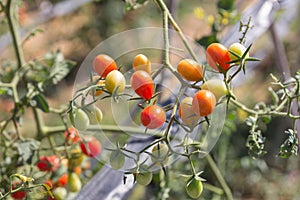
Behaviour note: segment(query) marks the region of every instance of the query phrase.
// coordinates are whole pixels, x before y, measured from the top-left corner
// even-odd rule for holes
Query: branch
[[[8,26],[12,37],[14,49],[15,51],[16,57],[18,64],[18,69],[20,69],[24,64],[25,63],[22,49],[21,50],[20,40],[19,36],[17,32],[17,25],[16,21],[13,20],[14,16],[13,18],[14,13],[13,10],[12,0],[8,0],[7,3],[5,11],[6,16],[8,20]]]

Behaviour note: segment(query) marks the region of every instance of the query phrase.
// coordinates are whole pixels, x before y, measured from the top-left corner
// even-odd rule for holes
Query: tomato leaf
[[[38,85],[39,88],[45,88],[50,86],[55,85],[68,75],[70,71],[75,65],[75,63],[69,60],[65,60],[63,54],[59,51],[55,52],[51,52],[47,54],[40,60],[35,60],[29,63],[28,65],[30,68],[26,74],[26,78],[28,82],[30,82],[34,85]]]
[[[217,4],[217,6],[220,10],[221,9],[229,11],[232,11],[234,7],[235,0],[219,0]]]
[[[215,34],[211,34],[213,35],[204,36],[198,40],[197,39],[197,43],[198,43],[202,46],[206,48],[212,43],[217,42],[219,42]]]
[[[125,2],[125,11],[129,11],[137,9],[148,3],[148,0],[124,0]]]
[[[280,151],[279,151],[278,155],[283,158],[288,158],[292,155],[297,155],[298,149],[298,140],[297,136],[292,129],[288,129],[288,130],[284,132],[289,135],[288,136],[288,137],[283,143],[280,147]]]
[[[49,111],[49,107],[48,103],[45,98],[42,94],[38,94],[36,95],[31,99],[34,100],[36,103],[36,107],[42,110],[43,112],[48,113]]]
[[[66,76],[75,65],[75,63],[71,61],[67,60],[64,60],[64,58],[61,52],[58,51],[57,53],[52,55],[51,53],[49,56],[49,61],[52,65],[49,75],[43,84],[46,86],[56,85],[59,82]]]
[[[9,88],[0,88],[0,95],[5,95],[12,96],[13,94],[11,89]]]
[[[28,164],[32,163],[32,159],[34,155],[36,150],[38,150],[40,143],[39,141],[32,139],[26,139],[25,141],[21,141],[16,143],[14,143],[14,147],[17,149],[19,157],[19,162],[23,163],[24,162],[28,163]]]

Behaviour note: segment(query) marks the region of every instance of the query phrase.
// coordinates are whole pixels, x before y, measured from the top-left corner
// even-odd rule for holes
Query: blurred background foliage
[[[41,12],[45,12],[53,6],[65,1],[53,0],[49,1],[41,0],[32,0],[28,1],[18,1],[21,5],[19,15],[22,31],[28,34],[33,30],[39,30],[23,44],[26,60],[42,57],[46,52],[60,50],[66,58],[77,62],[77,65],[65,80],[47,91],[47,95],[52,106],[67,102],[71,97],[75,75],[81,63],[87,55],[98,43],[115,34],[129,29],[161,25],[160,14],[155,5],[151,2],[137,10],[125,11],[124,2],[120,0],[107,0],[93,1],[80,6],[72,12],[54,17],[42,23],[36,18]],[[268,154],[258,159],[252,159],[249,155],[245,146],[249,129],[244,122],[247,116],[243,111],[230,108],[227,121],[220,139],[213,150],[212,154],[234,194],[235,199],[259,199],[286,200],[299,199],[300,177],[300,165],[299,158],[294,156],[288,159],[278,157],[279,148],[282,141],[287,137],[283,132],[292,126],[290,122],[284,119],[272,119],[272,122],[262,127],[263,135],[267,138],[266,147]],[[244,1],[240,0],[231,5],[231,1],[219,1],[219,5],[227,9],[220,12],[217,8],[218,0],[181,0],[174,1],[177,5],[173,11],[178,22],[185,34],[193,38],[201,44],[222,39],[222,34],[216,35],[221,30],[225,30],[232,23],[239,22],[239,15],[241,11],[255,1]],[[255,70],[252,76],[248,78],[235,89],[236,96],[247,105],[252,106],[259,101],[271,102],[271,99],[267,89],[271,81],[269,74],[272,73],[280,76],[280,72],[277,67],[278,63],[274,58],[275,54],[273,46],[269,45],[266,56]],[[283,41],[291,71],[295,73],[299,68],[300,64],[299,25],[300,14],[297,15],[290,27],[288,35]],[[169,200],[182,199],[188,199],[184,190],[184,182],[177,179],[176,168],[185,169],[185,162],[176,162],[171,168],[175,169],[170,179],[170,185],[172,189]],[[12,47],[8,47],[0,50],[0,61],[2,65],[0,78],[2,82],[10,80],[14,72],[12,59],[14,55]],[[161,195],[157,189],[160,185],[159,180],[160,175],[156,174],[152,183],[149,187],[138,186],[134,189],[129,199],[152,199],[154,194]],[[196,168],[204,171],[203,176],[209,184],[218,185],[204,160]],[[8,115],[12,103],[11,99],[1,96],[0,101],[0,111],[1,119]],[[25,137],[32,137],[30,122],[33,117],[29,115],[24,121],[25,126],[23,132]],[[267,36],[263,36],[265,39],[254,45],[253,51],[259,51],[262,46],[266,46],[271,43]],[[0,37],[4,37],[7,32],[4,17],[0,15]],[[205,190],[202,199],[219,199],[208,190]],[[45,120],[50,126],[61,122],[52,122]]]

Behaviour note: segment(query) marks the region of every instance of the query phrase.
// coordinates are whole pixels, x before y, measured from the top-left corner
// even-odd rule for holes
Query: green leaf
[[[63,54],[59,51],[55,52],[51,52],[46,54],[42,60],[35,60],[29,63],[30,70],[26,73],[26,77],[27,81],[32,83],[34,85],[38,84],[39,89],[40,88],[44,88],[55,85],[68,75],[68,74],[75,65],[75,63],[69,60],[65,60]]]
[[[70,71],[75,65],[75,63],[71,61],[65,60],[64,59],[63,54],[60,52],[55,53],[57,54],[51,55],[51,54],[45,57],[47,58],[48,57],[50,58],[46,61],[50,64],[52,64],[51,67],[51,69],[49,75],[45,81],[44,80],[44,85],[47,86],[55,85],[68,75],[68,74]]]
[[[296,134],[294,134],[294,131],[290,129],[284,132],[287,134],[288,134],[288,138],[286,139],[280,147],[280,150],[278,154],[281,158],[288,158],[292,155],[297,155],[298,149],[298,139]]]
[[[20,162],[25,162],[29,164],[32,162],[32,159],[34,155],[36,150],[38,150],[40,143],[39,141],[32,139],[26,139],[25,141],[21,141],[14,143],[14,146],[17,150],[19,157]]]
[[[42,94],[38,94],[36,95],[31,99],[34,100],[36,103],[36,107],[42,110],[43,112],[48,113],[49,111],[49,106],[45,98]]]
[[[214,35],[205,36],[198,40],[197,39],[197,43],[198,43],[202,46],[206,48],[212,43],[217,42],[219,42],[217,38],[216,39],[216,35],[212,34]]]
[[[129,11],[137,9],[148,3],[148,0],[124,0],[125,2],[125,11]]]
[[[220,10],[221,9],[229,11],[232,11],[234,7],[235,0],[219,0],[217,4],[217,6]]]
[[[249,155],[253,158],[257,158],[262,156],[266,154],[267,153],[264,149],[265,137],[263,137],[260,130],[251,131],[253,130],[251,130],[247,140],[246,147],[248,147],[248,151]]]
[[[12,96],[13,94],[12,89],[4,87],[2,88],[0,88],[0,95],[5,95]]]

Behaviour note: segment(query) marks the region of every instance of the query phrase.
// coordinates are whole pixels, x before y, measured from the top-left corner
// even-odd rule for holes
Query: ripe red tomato
[[[101,54],[96,56],[93,63],[94,71],[100,76],[105,78],[108,74],[110,72],[114,70],[117,70],[117,66],[114,60],[109,56],[105,54]]]
[[[190,197],[195,199],[199,198],[199,197],[201,194],[203,190],[203,186],[201,181],[200,180],[196,180],[194,177],[190,182],[187,183],[186,188],[187,193]]]
[[[178,63],[177,70],[179,74],[187,80],[190,81],[198,81],[203,79],[203,71],[200,65],[200,64],[195,61],[191,59],[183,59]]]
[[[67,144],[72,143],[77,143],[79,139],[79,134],[77,129],[73,127],[69,127],[64,133],[64,138],[65,136],[66,142]]]
[[[231,60],[230,58],[228,49],[223,45],[219,43],[212,43],[207,47],[206,54],[206,60],[208,64],[209,65],[214,69],[217,71],[220,71],[218,67],[219,66],[223,71],[227,71],[230,67],[230,65],[228,62],[232,61]]]
[[[26,192],[22,189],[18,191],[11,194],[11,196],[12,198],[20,200],[20,199],[24,199],[26,196]],[[21,184],[20,182],[16,182],[12,184],[12,188],[13,190],[19,188]]]
[[[124,76],[120,71],[116,70],[112,71],[107,75],[107,76],[105,80],[105,86],[107,90],[111,93],[115,92],[116,93],[118,94],[122,92],[125,88],[126,81]]]
[[[164,110],[160,107],[156,105],[152,105],[143,109],[140,116],[141,121],[144,126],[149,129],[153,129],[161,127],[164,123],[166,119],[166,114]]]
[[[86,136],[84,137],[80,144],[81,149],[84,154],[90,157],[96,157],[101,151],[101,144],[95,137],[86,135],[88,136]]]
[[[216,103],[216,99],[213,93],[207,90],[200,90],[194,95],[192,103],[192,108],[195,114],[199,116],[206,116],[212,113],[215,107]]]
[[[199,116],[198,116],[193,112],[192,105],[193,98],[191,97],[185,97],[181,102],[179,106],[178,111],[179,116],[184,124],[190,127],[192,127],[196,126],[199,119]]]
[[[132,66],[135,71],[141,70],[145,71],[150,74],[151,74],[151,63],[149,59],[143,54],[139,54],[135,56],[133,60]]]
[[[56,170],[59,166],[60,165],[60,161],[58,157],[54,155],[50,156],[41,156],[39,160],[36,165],[37,165],[38,169],[41,171],[47,171],[52,172]]]
[[[141,97],[147,100],[151,99],[153,95],[154,91],[154,83],[151,76],[146,72],[141,70],[134,72],[130,80],[131,85],[134,91]]]
[[[68,179],[68,174],[64,174],[60,176],[57,182],[58,186],[64,187],[67,183]]]

